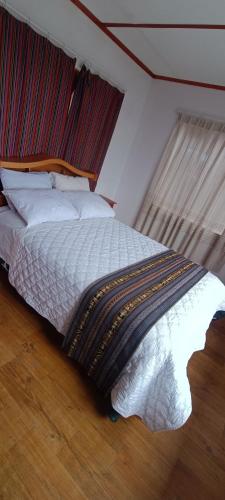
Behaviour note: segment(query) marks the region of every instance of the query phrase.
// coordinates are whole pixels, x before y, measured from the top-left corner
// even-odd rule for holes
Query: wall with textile
[[[140,69],[92,23],[73,6],[69,0],[9,0],[10,5],[37,25],[52,39],[56,38],[64,49],[70,48],[68,55],[76,54],[79,63],[85,63],[91,69],[92,73],[96,73],[116,86],[125,91],[125,95],[116,126],[103,165],[96,189],[107,196],[115,199],[118,203],[117,216],[122,219],[123,215],[121,209],[123,205],[124,197],[128,195],[127,209],[131,222],[135,215],[136,209],[133,200],[134,195],[133,176],[138,166],[136,160],[130,153],[138,132],[142,126],[142,114],[144,110],[147,97],[151,86],[152,80]],[[129,171],[124,188],[120,189],[121,181],[124,170],[128,165],[129,157]],[[139,193],[136,188],[135,198],[139,198]]]
[[[118,89],[99,76],[93,74],[83,66],[77,77],[75,70],[76,59],[70,57],[44,37],[34,31],[28,24],[17,19],[4,8],[0,8],[0,154],[1,158],[23,157],[41,154],[52,157],[60,157],[81,170],[90,170],[99,175],[117,120],[124,96]],[[95,188],[93,181],[91,187]]]

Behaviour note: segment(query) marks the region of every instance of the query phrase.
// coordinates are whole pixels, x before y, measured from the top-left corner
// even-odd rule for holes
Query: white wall
[[[97,191],[118,201],[119,207],[124,195],[119,189],[123,172],[135,137],[140,126],[144,107],[152,81],[150,77],[146,74],[87,18],[68,0],[6,0],[7,9],[15,14],[15,10],[21,15],[29,19],[38,31],[37,27],[41,27],[41,31],[56,44],[56,38],[69,55],[77,54],[80,63],[86,63],[89,68],[120,88],[125,90],[125,96],[114,134],[101,172],[97,187]],[[126,186],[129,192],[129,181]]]
[[[154,80],[151,86],[142,117],[141,122],[131,148],[117,194],[120,204],[118,211],[118,217],[125,222],[132,225],[149,184],[160,159],[162,153],[176,120],[176,111],[182,109],[187,111],[206,115],[225,120],[225,92],[160,81]]]

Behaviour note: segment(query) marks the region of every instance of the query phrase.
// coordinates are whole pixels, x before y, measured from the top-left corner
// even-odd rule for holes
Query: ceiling
[[[82,0],[71,0],[73,4],[81,10],[86,15],[130,57],[147,73],[154,78],[225,90],[225,0],[219,0],[153,0]]]

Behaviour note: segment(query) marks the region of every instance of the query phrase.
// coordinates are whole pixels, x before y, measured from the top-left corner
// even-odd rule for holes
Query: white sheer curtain
[[[203,264],[207,264],[214,270],[225,263],[224,239],[225,223],[225,124],[179,113],[177,122],[165,149],[153,180],[146,195],[135,225],[136,229],[157,239],[165,244],[185,253],[189,257],[194,258]],[[216,255],[218,249],[218,257],[212,257],[212,251]]]

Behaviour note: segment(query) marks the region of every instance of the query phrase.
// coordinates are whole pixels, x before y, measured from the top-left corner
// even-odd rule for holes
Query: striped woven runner
[[[88,374],[95,382],[98,387],[106,394],[111,390],[123,368],[138,346],[141,341],[160,317],[167,311],[193,286],[207,273],[205,269],[172,250],[168,250],[99,279],[88,287],[85,291],[78,310],[66,336],[64,346],[68,356],[79,362],[86,370]]]

